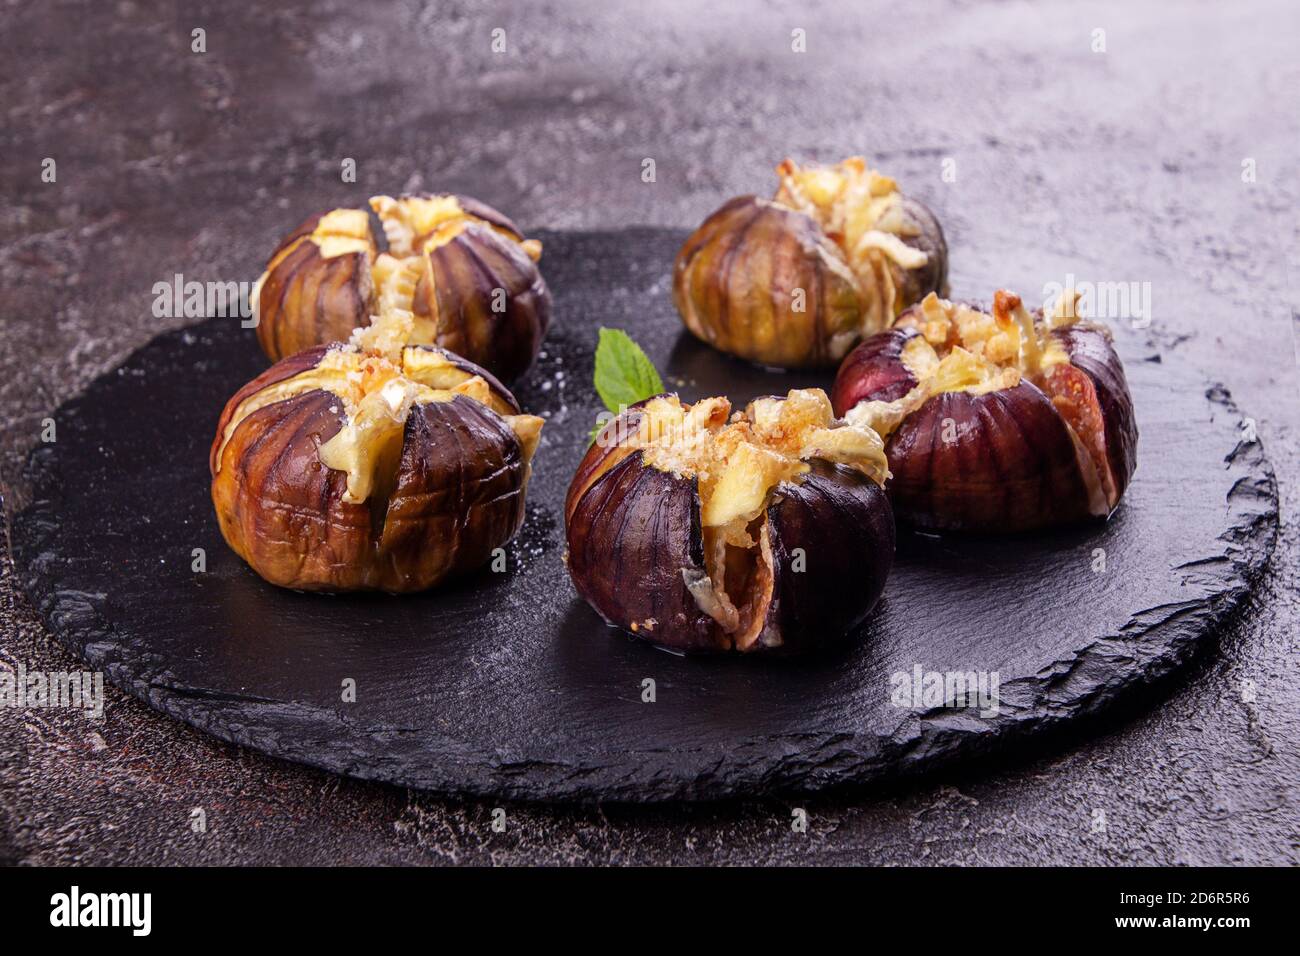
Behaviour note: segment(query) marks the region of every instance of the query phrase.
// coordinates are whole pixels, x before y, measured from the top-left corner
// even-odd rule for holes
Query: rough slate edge
[[[751,793],[807,792],[927,773],[952,763],[960,740],[965,761],[992,751],[968,716],[938,709],[916,715],[881,748],[873,735],[862,748],[857,735],[844,733],[757,738],[730,751],[726,787],[675,782],[669,769],[646,761],[620,785],[591,787],[584,779],[594,768],[561,762],[511,761],[504,752],[493,765],[471,757],[449,757],[418,786],[450,794],[533,800],[539,778],[549,775],[550,801],[654,802],[678,799],[718,799]],[[1273,471],[1259,443],[1239,443],[1224,461],[1234,479],[1228,498],[1230,529],[1222,535],[1233,584],[1213,599],[1154,608],[1110,636],[1097,639],[1081,653],[1043,669],[1036,680],[1038,705],[1014,714],[1011,730],[999,730],[996,749],[1003,754],[1028,738],[1041,739],[1081,717],[1094,716],[1139,688],[1155,685],[1208,646],[1227,617],[1239,609],[1267,563],[1277,538],[1277,492]],[[313,707],[181,687],[170,680],[167,662],[150,655],[121,652],[122,642],[104,639],[117,633],[95,606],[103,596],[72,590],[55,591],[46,572],[52,556],[47,548],[58,528],[58,478],[43,462],[55,449],[40,445],[28,459],[27,487],[43,494],[14,521],[18,551],[36,556],[24,565],[23,586],[51,631],[74,652],[105,672],[110,681],[154,708],[223,739],[315,767],[364,779],[412,785],[408,774],[400,781],[370,754],[360,765],[337,735],[315,740],[304,751],[225,718],[220,701],[239,700],[246,709],[261,706],[275,710],[279,723],[319,723],[321,712]],[[1132,656],[1131,634],[1168,633],[1172,637],[1141,671],[1122,683],[1099,686],[1077,697],[1083,705],[1062,710],[1054,689],[1086,680],[1090,663],[1113,655]],[[734,769],[751,747],[758,762],[769,762],[774,740],[789,747],[788,756],[766,773]],[[428,743],[427,729],[415,738],[385,727],[396,753]],[[1205,398],[1231,416],[1241,417],[1225,388],[1215,385],[1206,390]],[[444,738],[438,748],[447,755],[465,751],[456,741]],[[179,334],[180,330],[158,337],[131,357]],[[902,755],[926,757],[922,768],[915,759],[898,766]],[[341,727],[350,723],[331,710],[328,717]],[[522,787],[509,782],[514,773],[528,778]],[[1164,613],[1150,624],[1147,616]]]

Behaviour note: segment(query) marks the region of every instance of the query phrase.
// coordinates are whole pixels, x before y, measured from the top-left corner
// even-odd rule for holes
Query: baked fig
[[[748,195],[731,200],[709,217],[686,241],[675,260],[673,300],[686,327],[701,340],[721,350],[759,364],[787,368],[833,367],[861,338],[888,327],[898,313],[931,292],[946,290],[947,248],[939,222],[923,204],[900,193],[894,180],[868,168],[860,156],[830,167],[798,165],[788,159],[777,168],[781,185],[772,201]]]
[[[670,393],[641,402],[607,424],[581,462],[566,496],[567,565],[578,592],[606,621],[660,646],[685,652],[804,652],[836,641],[858,624],[878,601],[894,556],[894,519],[882,486],[888,474],[882,441],[874,431],[835,420],[823,390],[793,390],[784,398],[759,398],[734,416],[726,398],[709,398],[689,406]]]
[[[451,350],[510,382],[531,367],[550,322],[550,294],[537,267],[542,245],[526,238],[508,218],[477,200],[448,194],[398,197],[376,196],[369,203],[381,223],[387,249],[381,250],[366,209],[339,209],[310,218],[280,243],[251,293],[258,310],[257,339],[273,361],[314,345],[346,340],[353,329],[365,325],[371,316],[396,307],[415,316],[411,344],[433,344]]]
[[[843,361],[833,389],[834,410],[854,424],[874,429],[884,436],[892,475],[887,486],[897,517],[920,528],[984,532],[1023,531],[1107,517],[1114,511],[1135,469],[1138,434],[1128,384],[1108,328],[1076,317],[1077,295],[1066,293],[1047,314],[1029,312],[1014,293],[998,291],[990,313],[931,295],[899,317],[894,327],[863,342]]]
[[[318,345],[282,360],[240,389],[224,407],[210,452],[211,494],[221,530],[229,546],[269,583],[303,590],[412,592],[431,587],[450,575],[481,566],[513,536],[523,521],[526,487],[543,420],[522,413],[510,392],[492,374],[437,346],[402,344],[404,330],[383,322],[358,331],[347,344]]]

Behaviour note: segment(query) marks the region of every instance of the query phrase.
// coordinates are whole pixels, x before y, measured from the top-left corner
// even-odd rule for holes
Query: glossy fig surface
[[[371,317],[392,309],[408,310],[416,317],[409,344],[431,344],[450,349],[510,382],[531,367],[550,323],[551,297],[537,266],[541,243],[526,239],[510,219],[478,200],[452,195],[419,195],[398,197],[376,196],[369,202],[382,227],[384,249],[374,233],[367,209],[338,209],[308,219],[279,245],[253,290],[258,312],[257,339],[273,361],[315,345],[346,340],[354,328],[365,327]]]
[[[869,168],[859,156],[830,167],[800,166],[787,159],[777,169],[781,185],[772,201],[749,196],[732,199],[707,219],[686,241],[675,260],[673,294],[678,313],[691,333],[716,348],[760,364],[788,368],[832,367],[862,338],[888,326],[898,313],[931,292],[946,290],[948,249],[937,219],[922,203],[899,192],[895,181]]]
[[[1026,531],[1108,517],[1116,508],[1136,466],[1137,427],[1124,370],[1105,326],[1077,320],[1074,296],[1065,295],[1047,315],[1029,313],[1016,295],[999,290],[991,312],[930,296],[901,316],[894,327],[863,342],[843,362],[832,392],[835,413],[884,435],[892,475],[887,486],[898,518],[921,528],[983,532]]]
[[[791,391],[785,398],[760,398],[733,416],[726,398],[712,398],[686,406],[674,395],[660,395],[634,407],[607,425],[577,468],[566,499],[567,564],[578,592],[606,621],[663,647],[690,652],[801,653],[835,642],[858,624],[878,601],[893,560],[894,532],[892,513],[882,485],[888,473],[881,440],[873,431],[834,420],[826,393],[815,389]]]
[[[385,352],[371,347],[365,336],[354,336],[353,344],[319,345],[282,360],[235,393],[224,408],[210,452],[211,494],[221,530],[229,546],[267,581],[287,588],[331,591],[380,590],[396,593],[424,590],[453,574],[477,568],[513,536],[523,521],[526,490],[542,420],[522,413],[512,395],[490,373],[436,346],[398,345]]]

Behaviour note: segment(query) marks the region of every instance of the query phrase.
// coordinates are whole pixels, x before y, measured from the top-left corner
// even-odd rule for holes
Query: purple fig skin
[[[885,445],[892,475],[888,484],[896,515],[917,527],[950,530],[1017,532],[1080,520],[1088,516],[1088,493],[1080,473],[1074,444],[1065,423],[1048,398],[1033,385],[1023,382],[1015,387],[978,395],[962,392],[943,393],[930,399],[896,429]]]
[[[835,415],[842,418],[846,412],[863,400],[896,401],[905,395],[919,383],[901,360],[902,350],[909,340],[920,334],[917,330],[910,328],[895,328],[874,335],[857,347],[844,359],[836,378],[830,395]]]
[[[486,224],[470,224],[451,240],[426,251],[430,269],[417,283],[414,314],[421,319],[438,315],[437,344],[486,368],[506,382],[514,381],[532,366],[551,320],[551,295],[539,270],[519,244],[506,239]],[[497,311],[493,308],[497,288],[504,291],[504,310]]]
[[[708,577],[697,481],[646,466],[639,450],[597,444],[589,450],[574,476],[566,500],[567,565],[578,593],[609,623],[659,646],[691,653],[732,651],[734,638],[700,608],[685,582]],[[815,459],[799,481],[779,484],[766,510],[772,561],[771,595],[757,639],[744,651],[771,656],[810,653],[840,640],[868,615],[879,599],[893,560],[895,537],[893,514],[886,494],[874,481],[847,467]],[[626,413],[625,433],[634,433],[639,414],[635,408]],[[800,570],[796,570],[795,549],[802,549]]]
[[[750,195],[730,200],[706,219],[681,247],[674,264],[673,299],[682,321],[695,336],[710,346],[761,365],[791,368],[832,367],[845,353],[860,326],[861,292],[841,250],[809,215]],[[794,310],[795,289],[807,292],[804,311]],[[831,352],[832,339],[845,343],[839,352]]]
[[[370,269],[378,248],[368,227],[369,251],[349,253],[326,259],[313,241],[303,241],[269,271],[259,294],[256,337],[265,354],[274,362],[317,344],[347,338],[353,328],[366,324],[369,318],[373,288]],[[281,242],[268,260],[272,262],[289,246],[315,231],[324,213],[308,218]]]
[[[811,471],[800,482],[780,484],[768,511],[775,583],[773,600],[768,615],[769,625],[781,639],[780,651],[793,654],[811,652],[835,642],[859,624],[877,605],[892,567],[895,544],[895,521],[887,495],[874,481],[847,467],[814,460]],[[803,549],[804,571],[795,571],[794,549]]]
[[[433,402],[415,406],[407,419],[396,487],[388,501],[377,549],[387,567],[380,572],[381,588],[394,591],[423,590],[448,576],[486,566],[495,549],[512,539],[525,518],[525,484],[528,467],[518,439],[501,417],[467,396],[457,396],[449,402]],[[389,577],[389,567],[398,572]]]
[[[629,630],[658,644],[682,651],[717,651],[728,645],[719,625],[699,608],[682,573],[706,577],[696,482],[644,465],[640,450],[629,455],[594,481],[575,505],[567,530],[569,571],[580,595],[610,624]]]
[[[1103,326],[1082,322],[1070,327],[1056,330],[1052,334],[1063,343],[1072,365],[1088,376],[1095,390],[1103,421],[1106,443],[1106,455],[1116,487],[1116,505],[1126,489],[1136,468],[1136,450],[1139,437],[1131,394],[1122,363],[1114,348],[1109,332]]]
[[[622,414],[607,423],[580,462],[566,494],[565,509],[566,525],[572,521],[575,509],[585,493],[595,480],[629,454],[631,449],[616,442],[620,429],[624,435],[632,435],[639,426],[642,415],[640,409],[650,398],[631,407]]]
[[[214,439],[210,449],[210,472],[215,475],[217,468],[217,455],[223,443],[225,430],[241,403],[250,396],[264,389],[315,367],[332,345],[322,344],[301,351],[279,361],[240,388],[228,401],[219,418]],[[333,427],[323,441],[337,433],[338,427]]]

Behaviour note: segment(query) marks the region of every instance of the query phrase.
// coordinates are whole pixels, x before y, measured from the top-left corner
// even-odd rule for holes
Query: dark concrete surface
[[[491,807],[341,780],[223,746],[111,690],[102,722],[63,711],[0,711],[0,860],[36,863],[467,862],[1294,864],[1300,851],[1297,664],[1300,570],[1297,314],[1300,304],[1298,7],[1288,0],[1238,4],[1194,3],[638,4],[623,9],[590,0],[577,5],[285,4],[7,3],[0,11],[0,166],[5,200],[0,213],[0,469],[7,513],[23,504],[18,465],[49,411],[160,331],[192,320],[153,318],[151,286],[177,272],[201,280],[252,279],[280,233],[311,211],[385,191],[433,188],[473,193],[529,227],[691,226],[730,194],[769,189],[771,166],[786,153],[825,159],[865,151],[942,214],[958,274],[1030,289],[1065,275],[1152,283],[1152,339],[1223,381],[1254,424],[1278,473],[1284,526],[1273,564],[1244,613],[1222,634],[1219,650],[1151,696],[1076,738],[991,766],[970,766],[908,789],[806,800],[808,833],[792,833],[790,801],[636,811],[508,806],[506,833],[492,832]],[[43,630],[5,565],[0,603],[0,666],[60,671],[76,664]],[[339,181],[342,158],[357,159],[357,184]],[[207,53],[190,52],[190,30],[206,28]],[[790,52],[794,28],[807,30],[807,53]],[[43,158],[57,160],[57,182],[41,182]],[[657,182],[641,181],[643,158],[656,159]],[[507,53],[491,52],[495,27],[506,30]],[[206,811],[207,833],[192,832],[192,809]],[[956,160],[957,181],[941,179],[944,158]],[[1060,276],[1041,275],[1042,261],[1059,263]]]

